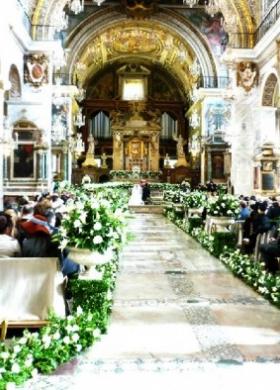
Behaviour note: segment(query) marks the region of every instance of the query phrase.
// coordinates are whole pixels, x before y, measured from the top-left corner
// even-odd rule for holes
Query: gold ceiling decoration
[[[59,7],[62,11],[64,9],[69,0],[37,0],[37,3],[33,5],[32,25],[52,25],[52,19],[58,11]],[[221,12],[223,12],[227,10],[229,2],[236,12],[241,22],[240,26],[243,31],[239,32],[251,32],[255,29],[254,18],[256,15],[253,14],[253,12],[258,12],[252,6],[250,7],[248,0],[220,0]]]
[[[185,87],[186,95],[197,80],[198,74],[193,73],[193,64],[197,62],[196,55],[190,46],[178,35],[173,34],[161,27],[155,28],[153,23],[145,22],[145,26],[137,24],[127,21],[110,28],[105,31],[91,40],[77,57],[79,59],[74,68],[74,72],[79,84],[83,85],[99,70],[109,62],[122,59],[131,60],[139,62],[146,60],[154,63],[158,63],[176,75],[181,80]]]

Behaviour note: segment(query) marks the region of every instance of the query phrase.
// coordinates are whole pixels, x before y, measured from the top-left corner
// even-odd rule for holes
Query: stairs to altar
[[[135,213],[148,214],[162,214],[163,212],[163,206],[161,205],[148,204],[146,205],[141,205],[133,206],[129,206],[130,211]]]

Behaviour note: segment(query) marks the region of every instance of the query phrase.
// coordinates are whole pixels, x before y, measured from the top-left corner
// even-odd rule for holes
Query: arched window
[[[275,105],[274,102],[276,98],[275,95],[278,92],[276,86],[277,88],[277,83],[278,81],[276,75],[272,73],[272,74],[269,75],[265,83],[264,90],[263,89],[262,104],[264,106],[273,106]]]
[[[102,111],[101,112],[95,113],[91,118],[91,134],[92,134],[94,138],[99,138],[97,139],[103,138],[107,139],[112,137],[112,132],[110,124],[109,115]]]
[[[174,133],[177,134],[178,128],[178,123],[177,119],[174,119],[169,113],[165,112],[164,112],[161,117],[161,139],[172,139],[172,137]]]
[[[11,87],[9,93],[9,98],[17,98],[21,97],[21,87],[20,76],[17,67],[14,65],[12,65],[10,69],[9,76],[9,80],[11,84]]]

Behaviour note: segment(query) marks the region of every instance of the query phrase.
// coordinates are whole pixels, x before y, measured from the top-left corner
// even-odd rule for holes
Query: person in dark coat
[[[150,187],[147,181],[146,180],[143,184],[142,199],[144,203],[147,203],[149,201],[150,195]]]

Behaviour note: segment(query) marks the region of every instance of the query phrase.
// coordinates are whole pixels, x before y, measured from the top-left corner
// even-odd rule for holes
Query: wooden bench
[[[63,290],[63,276],[60,270],[59,261],[57,258],[20,258],[0,258],[0,284],[1,288],[0,301],[0,311],[1,339],[5,339],[7,328],[24,327],[40,327],[46,324],[50,309],[59,316],[65,316],[65,304]]]

